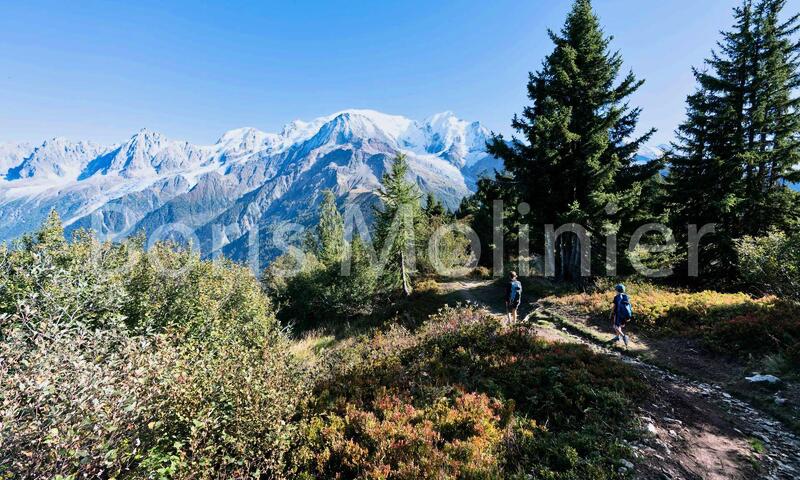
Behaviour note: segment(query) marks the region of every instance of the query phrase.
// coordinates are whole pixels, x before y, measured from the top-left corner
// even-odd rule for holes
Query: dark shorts
[[[517,310],[520,305],[520,301],[515,301],[517,302],[510,302],[508,303],[508,307],[509,311],[512,311]]]
[[[615,317],[614,324],[615,327],[622,327],[624,326],[624,322],[623,322],[619,319]]]

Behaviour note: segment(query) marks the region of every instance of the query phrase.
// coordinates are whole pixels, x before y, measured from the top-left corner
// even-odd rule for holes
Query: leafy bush
[[[346,320],[371,315],[378,307],[376,300],[378,284],[376,271],[370,266],[365,253],[357,242],[353,252],[353,261],[350,274],[342,275],[340,263],[326,264],[319,261],[313,252],[307,252],[299,269],[293,270],[285,268],[286,264],[293,261],[289,256],[281,257],[266,270],[262,280],[270,296],[280,308],[280,316],[284,323],[293,323],[302,329],[310,329],[326,323],[336,324]]]
[[[115,246],[101,244],[89,235],[79,232],[72,244],[65,242],[60,221],[54,213],[35,235],[23,237],[13,249],[0,246],[0,313],[25,317],[47,318],[56,323],[73,323],[77,321],[96,327],[116,324],[127,298],[127,293],[123,287],[124,269],[129,263],[129,245]]]
[[[378,272],[371,264],[367,249],[358,236],[349,242],[344,239],[344,223],[335,203],[335,197],[331,191],[325,191],[316,235],[308,238],[303,250],[294,249],[275,260],[264,272],[263,285],[270,296],[280,308],[280,315],[284,323],[293,323],[304,329],[314,328],[324,323],[335,324],[348,319],[370,315],[376,305],[376,295],[380,290],[378,286]]]
[[[3,406],[0,424],[2,443],[0,463],[11,474],[36,476],[49,474],[111,476],[133,473],[138,476],[160,471],[170,478],[240,476],[257,471],[279,474],[285,469],[284,456],[295,439],[296,426],[290,422],[306,392],[301,373],[281,344],[256,346],[246,345],[252,341],[214,335],[215,340],[185,342],[179,334],[162,334],[145,337],[128,337],[122,329],[89,330],[80,325],[68,330],[59,325],[39,323],[37,331],[29,325],[12,330],[0,347],[2,379],[0,389]]]
[[[492,270],[487,267],[483,266],[478,266],[472,270],[469,275],[471,277],[469,278],[482,279],[492,278]]]
[[[797,351],[797,347],[800,342],[800,309],[795,305],[777,301],[773,304],[746,314],[737,316],[711,325],[705,335],[706,344],[715,351],[722,353],[736,352],[740,354],[754,354],[761,355],[778,352],[785,352],[790,355]],[[794,363],[796,367],[799,363]]]
[[[135,467],[147,448],[157,442],[158,433],[147,428],[157,418],[164,396],[156,380],[160,364],[168,365],[167,352],[159,352],[151,339],[139,341],[129,338],[122,329],[90,330],[80,325],[68,330],[53,322],[40,322],[36,329],[18,328],[4,331],[5,339],[0,345],[0,397],[2,404],[0,415],[0,476],[7,475],[31,478],[82,473],[89,476],[117,476]]]
[[[764,291],[795,300],[800,300],[800,234],[788,235],[777,231],[763,237],[746,237],[736,242],[740,272],[746,281]]]
[[[64,241],[57,218],[53,218],[37,235],[24,239],[14,249],[0,251],[3,273],[0,288],[0,476],[25,477],[61,476],[195,478],[243,477],[262,474],[276,479],[290,471],[284,457],[296,441],[297,423],[293,421],[310,388],[307,374],[291,355],[289,345],[256,278],[245,269],[231,264],[201,261],[196,255],[159,244],[146,253],[136,240],[117,245],[101,244],[85,233],[69,244]]]

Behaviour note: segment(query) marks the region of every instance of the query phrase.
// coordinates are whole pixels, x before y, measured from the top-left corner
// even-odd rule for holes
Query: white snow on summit
[[[23,161],[18,165],[8,169],[6,176],[7,180],[17,180],[29,178],[45,179],[55,182],[64,182],[76,179],[89,160],[98,156],[104,151],[104,147],[90,142],[72,142],[64,138],[58,137],[46,141],[40,146],[35,148],[31,154],[25,157]]]
[[[453,209],[470,192],[481,172],[491,172],[502,165],[484,151],[489,131],[478,123],[460,120],[450,111],[419,121],[366,109],[349,109],[308,121],[296,120],[285,125],[280,133],[267,133],[254,128],[241,128],[225,132],[214,145],[196,145],[167,138],[159,133],[144,128],[120,144],[107,146],[55,138],[35,148],[22,145],[0,145],[0,178],[0,242],[35,228],[50,209],[57,209],[66,225],[86,225],[89,217],[103,212],[103,219],[123,206],[126,212],[120,232],[157,228],[159,224],[181,222],[203,231],[205,223],[224,219],[237,225],[224,235],[232,241],[248,228],[284,219],[313,219],[320,190],[332,187],[342,199],[363,201],[374,196],[386,169],[397,152],[407,153],[413,180],[425,191],[431,191]],[[250,202],[242,215],[239,203]],[[465,169],[473,164],[481,167]]]
[[[670,150],[670,146],[666,144],[660,144],[658,145],[644,145],[638,150],[637,155],[638,156],[645,160],[651,160],[659,158],[663,156],[666,152]]]
[[[33,152],[34,146],[27,143],[14,144],[10,143],[0,143],[0,178],[4,177],[9,169],[18,165],[28,156]]]

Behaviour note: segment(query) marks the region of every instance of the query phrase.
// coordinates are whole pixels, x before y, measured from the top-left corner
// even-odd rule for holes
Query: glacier
[[[35,229],[53,208],[60,214],[67,230],[94,228],[103,238],[115,240],[140,232],[150,236],[169,226],[189,235],[207,256],[221,252],[238,260],[247,254],[242,246],[253,229],[266,236],[274,226],[288,222],[313,225],[322,189],[332,189],[342,206],[359,204],[368,217],[383,175],[397,152],[406,153],[410,167],[409,179],[444,202],[448,208],[455,209],[462,198],[472,192],[479,177],[503,166],[484,150],[491,132],[478,122],[467,122],[446,111],[421,121],[370,110],[349,109],[309,121],[296,120],[285,125],[280,133],[267,133],[254,128],[241,128],[225,132],[214,145],[196,145],[171,139],[144,128],[122,143],[110,146],[55,137],[37,146],[0,144],[0,241],[9,241]],[[271,256],[268,238],[260,254]]]

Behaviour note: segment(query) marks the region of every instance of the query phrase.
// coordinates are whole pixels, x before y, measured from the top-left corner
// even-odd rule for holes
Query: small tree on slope
[[[404,155],[398,154],[395,158],[390,169],[383,177],[383,186],[379,193],[382,203],[382,208],[375,208],[375,227],[377,244],[382,252],[388,252],[387,263],[384,267],[383,280],[385,288],[392,289],[400,287],[407,297],[411,292],[410,280],[412,260],[418,246],[422,239],[420,234],[423,217],[420,201],[421,195],[417,186],[406,179],[409,168]]]

